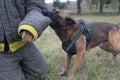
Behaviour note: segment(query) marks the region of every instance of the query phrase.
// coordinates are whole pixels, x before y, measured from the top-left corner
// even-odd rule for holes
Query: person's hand
[[[33,37],[33,36],[30,32],[26,31],[22,31],[21,34],[22,40],[26,42],[28,42],[32,41]]]

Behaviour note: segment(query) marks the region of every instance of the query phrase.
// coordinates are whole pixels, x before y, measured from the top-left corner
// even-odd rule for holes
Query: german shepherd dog
[[[65,63],[64,68],[61,73],[61,76],[64,76],[66,73],[69,67],[70,62],[73,55],[76,54],[76,58],[73,66],[70,72],[70,75],[75,75],[84,56],[86,50],[88,50],[97,46],[98,46],[102,49],[108,52],[112,53],[113,57],[117,57],[116,56],[120,51],[120,31],[119,33],[120,26],[119,24],[117,25],[105,22],[100,22],[86,23],[82,20],[77,21],[69,15],[62,11],[47,11],[49,12],[44,12],[44,16],[45,15],[51,18],[52,22],[50,25],[62,42],[62,46],[63,48],[67,53],[67,57]]]

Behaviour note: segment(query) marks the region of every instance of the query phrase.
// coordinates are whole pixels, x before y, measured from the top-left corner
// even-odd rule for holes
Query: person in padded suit
[[[42,14],[42,11],[47,9],[46,6],[46,5],[44,0],[0,0],[0,80],[31,80],[33,75],[38,76],[40,76],[48,72],[48,65],[47,63],[39,51],[34,44],[33,41],[40,37],[40,36],[45,29],[51,22],[50,18],[47,17]]]

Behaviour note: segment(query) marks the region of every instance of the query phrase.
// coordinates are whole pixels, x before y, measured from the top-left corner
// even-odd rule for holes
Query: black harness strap
[[[85,22],[80,22],[81,27],[79,32],[72,38],[62,44],[62,48],[70,55],[76,54],[75,45],[74,44],[76,41],[82,34],[86,36],[86,47],[89,43],[92,35],[92,30],[90,28],[89,24],[83,23]]]
[[[62,48],[67,52],[70,54],[74,54],[73,50],[74,52],[74,46],[73,46],[76,41],[82,34],[84,30],[84,25],[80,23],[81,27],[79,33],[78,31],[77,35],[67,41],[62,44]]]
[[[93,34],[93,33],[92,29],[91,29],[89,24],[87,23],[85,23],[84,26],[85,26],[84,30],[82,34],[86,36],[86,48],[90,42],[91,38],[91,37]]]

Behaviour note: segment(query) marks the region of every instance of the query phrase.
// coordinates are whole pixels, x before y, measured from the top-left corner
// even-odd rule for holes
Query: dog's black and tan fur
[[[89,23],[90,28],[92,31],[92,36],[90,37],[90,41],[87,45],[86,38],[87,37],[83,34],[78,38],[74,44],[76,57],[74,64],[70,72],[70,75],[75,75],[78,68],[84,56],[86,50],[88,50],[97,46],[98,46],[102,49],[113,54],[114,57],[116,57],[116,56],[120,51],[120,45],[119,47],[120,41],[120,33],[119,31],[120,25],[115,25],[110,23],[104,22],[92,22],[94,23]],[[74,37],[79,32],[81,28],[80,22],[75,20],[76,19],[71,18],[70,15],[68,15],[65,13],[61,11],[56,11],[52,12],[48,12],[47,15],[48,16],[49,16],[53,22],[52,21],[51,26],[55,31],[57,35],[60,39],[62,42],[63,43]],[[67,58],[65,63],[64,68],[61,74],[62,75],[64,75],[69,67],[70,61],[71,61],[72,55],[68,54],[67,53]]]

